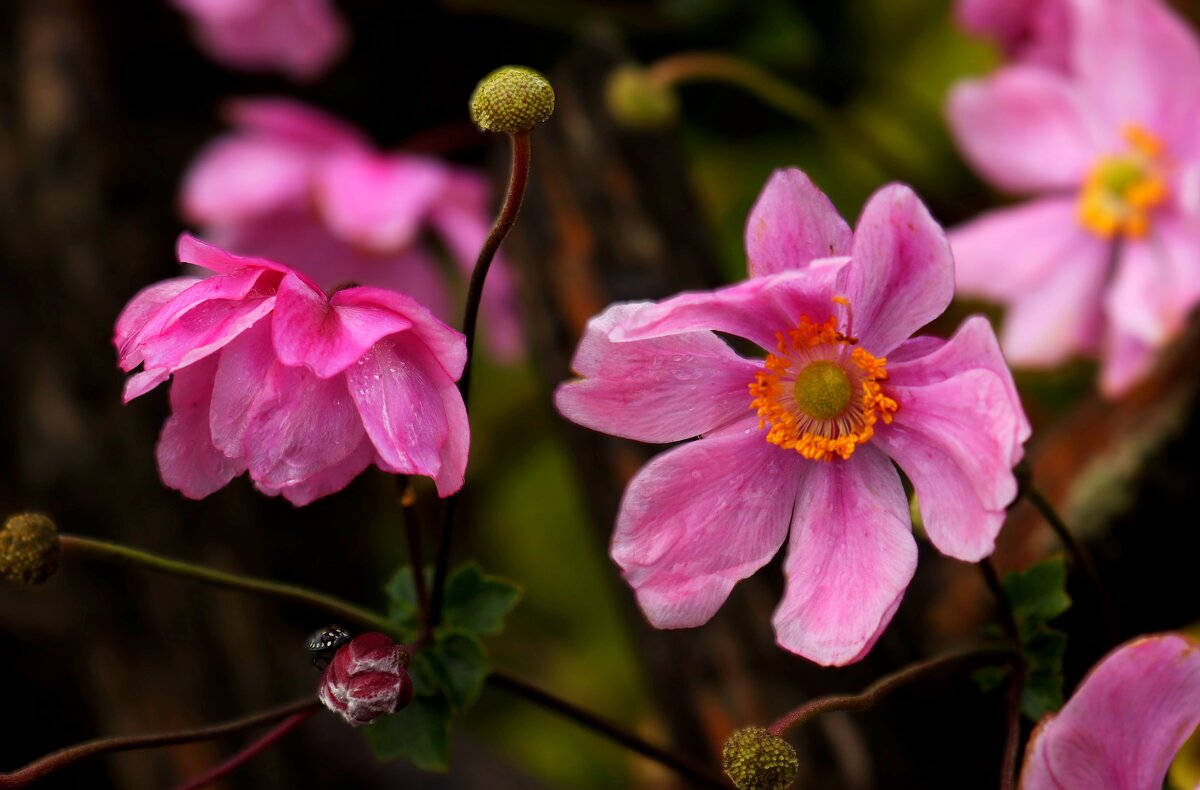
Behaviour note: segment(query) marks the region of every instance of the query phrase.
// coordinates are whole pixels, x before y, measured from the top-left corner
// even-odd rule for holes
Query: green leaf
[[[1067,641],[1065,634],[1048,626],[1048,622],[1062,614],[1070,607],[1071,601],[1065,590],[1066,574],[1063,558],[1058,555],[1020,572],[1005,574],[1004,589],[1018,627],[1025,673],[1020,710],[1035,723],[1046,713],[1060,709],[1064,701],[1062,667]]]
[[[450,745],[450,706],[443,697],[415,697],[409,705],[397,713],[385,716],[364,729],[374,754],[381,760],[406,758],[419,768],[427,771],[444,772],[448,769]]]
[[[979,669],[972,673],[971,677],[983,693],[988,693],[998,688],[1006,682],[1011,672],[1010,667],[1004,666],[1002,667],[987,667]]]
[[[1064,703],[1062,674],[1061,670],[1057,672],[1035,671],[1028,674],[1025,679],[1021,700],[1021,712],[1034,722],[1039,721],[1045,713],[1058,711]]]
[[[1030,622],[1046,622],[1062,614],[1069,608],[1071,601],[1065,590],[1066,574],[1063,557],[1059,555],[1034,565],[1024,571],[1005,574],[1004,587],[1015,617],[1020,625]]]
[[[411,566],[405,565],[398,569],[385,585],[384,589],[389,598],[388,619],[405,628],[409,633],[405,633],[405,642],[415,638],[420,630],[419,610]],[[432,583],[432,569],[426,567],[425,572],[427,585]]]
[[[454,709],[459,712],[466,709],[478,698],[490,669],[486,650],[478,639],[468,634],[451,632],[423,651],[420,657],[433,682],[444,695]]]
[[[467,563],[454,570],[447,580],[443,608],[443,621],[448,629],[459,630],[478,635],[496,634],[502,631],[505,617],[517,604],[522,594],[519,587],[501,578],[486,574],[474,563]]]

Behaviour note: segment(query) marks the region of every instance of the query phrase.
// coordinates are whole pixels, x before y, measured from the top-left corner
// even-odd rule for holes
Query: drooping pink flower
[[[272,258],[303,272],[326,290],[348,282],[389,288],[412,296],[444,320],[458,320],[446,277],[427,238],[432,236],[442,243],[464,277],[469,274],[491,227],[489,191],[481,175],[424,156],[380,152],[357,130],[322,112],[288,99],[262,99],[232,103],[229,114],[235,130],[208,145],[183,179],[182,206],[186,219],[203,227],[207,238],[233,252]],[[483,299],[484,341],[501,356],[512,357],[519,351],[520,337],[513,284],[506,263],[499,257],[490,271]]]
[[[582,379],[560,386],[555,403],[564,417],[596,430],[644,442],[669,443],[700,437],[655,458],[632,479],[621,505],[611,550],[651,624],[661,628],[698,626],[715,614],[735,584],[767,563],[788,537],[786,593],[773,618],[779,645],[824,665],[846,664],[864,656],[894,615],[917,564],[909,507],[894,461],[913,482],[930,541],[945,554],[972,562],[989,554],[1017,487],[1012,472],[1030,430],[992,331],[983,318],[972,318],[949,340],[909,336],[945,310],[953,293],[953,263],[944,233],[909,188],[889,185],[870,199],[853,234],[825,196],[797,169],[775,173],[748,218],[746,237],[750,280],[712,292],[686,293],[659,303],[618,303],[590,321],[572,364]],[[766,351],[766,361],[742,358],[714,332],[745,337]]]
[[[1038,195],[1027,203],[991,212],[951,232],[960,292],[998,301],[1009,307],[1001,338],[1006,354],[1015,365],[1054,366],[1076,353],[1103,356],[1102,387],[1109,396],[1122,394],[1151,368],[1158,350],[1178,334],[1200,297],[1200,142],[1194,131],[1200,119],[1200,48],[1193,34],[1173,12],[1155,0],[1110,0],[1075,5],[1070,74],[1024,65],[1006,67],[988,79],[959,84],[949,98],[949,119],[963,152],[982,175],[1004,190]]]
[[[956,0],[955,13],[958,23],[969,32],[995,40],[1010,60],[1039,65],[1064,71],[1069,63],[1070,0]]]
[[[301,505],[341,489],[373,462],[384,471],[432,477],[441,496],[448,496],[463,485],[469,439],[467,416],[455,382],[460,377],[466,360],[465,339],[408,296],[376,287],[349,287],[328,295],[306,276],[271,260],[235,256],[184,234],[179,241],[179,260],[210,270],[211,277],[179,277],[145,288],[130,301],[117,321],[114,340],[123,371],[143,367],[126,382],[125,401],[137,398],[173,376],[170,394],[172,414],[164,426],[156,453],[163,483],[192,498],[204,498],[247,470],[257,489]]]
[[[329,0],[173,0],[175,6],[191,17],[197,42],[213,59],[232,68],[250,71],[279,71],[299,81],[317,77],[343,49],[346,38],[345,26]]]
[[[1109,790],[1160,790],[1173,758],[1200,721],[1200,650],[1195,643],[1176,635],[1169,634],[1136,639],[1111,652],[1091,672],[1058,714],[1047,714],[1035,730],[1028,745],[1020,783],[1021,790],[1081,790],[1088,787]]]
[[[338,650],[329,666],[324,670],[317,696],[327,708],[355,727],[367,725],[383,715],[395,712],[408,705],[413,695],[413,684],[406,670],[409,659],[407,651],[383,633],[369,632],[357,636]]]

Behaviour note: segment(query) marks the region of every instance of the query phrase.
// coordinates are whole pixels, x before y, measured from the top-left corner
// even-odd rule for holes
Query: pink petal
[[[803,463],[786,562],[787,584],[784,597],[773,616],[778,645],[824,666],[843,665],[862,659],[891,620],[916,567],[918,550],[911,533],[908,505],[899,476],[885,456],[870,446],[862,446],[846,461]]]
[[[1155,225],[1155,233],[1147,240],[1125,242],[1115,276],[1105,295],[1105,308],[1110,325],[1136,337],[1148,346],[1160,346],[1181,331],[1192,309],[1200,298],[1200,266],[1196,263],[1200,252],[1200,228],[1175,217],[1165,217]]]
[[[241,459],[229,459],[214,447],[209,429],[208,415],[217,363],[216,358],[208,358],[176,372],[170,393],[172,413],[164,425],[156,451],[160,475],[165,485],[180,491],[188,498],[201,499],[220,489],[246,469]]]
[[[849,254],[852,237],[850,229],[831,202],[813,183],[806,174],[795,168],[775,171],[751,211],[746,224],[745,241],[750,276],[754,277],[805,267],[811,260]]]
[[[317,209],[330,230],[346,242],[381,252],[395,251],[415,242],[428,213],[444,188],[446,178],[443,167],[434,160],[402,155],[381,156],[365,150],[346,150],[327,159],[318,173],[316,184]]]
[[[1074,250],[1072,254],[1060,259],[1048,278],[1015,299],[1006,315],[1001,334],[1001,343],[1007,357],[1014,365],[1051,366],[1061,363],[1074,353],[1089,353],[1098,347],[1103,330],[1102,298],[1106,274],[1106,253],[1094,258],[1097,249],[1093,244]]]
[[[927,323],[940,315],[950,303],[954,290],[954,263],[944,232],[912,190],[902,185],[890,185],[876,192],[865,206],[856,228],[853,244],[852,263],[846,271],[849,279],[848,294],[853,317],[850,331],[873,355],[885,355]]]
[[[295,506],[303,506],[323,497],[340,491],[366,469],[373,459],[375,454],[374,448],[368,438],[364,435],[357,448],[339,462],[323,469],[306,479],[281,488],[275,488],[255,482],[256,487],[268,496],[281,495]]]
[[[113,343],[118,350],[124,348],[131,338],[149,322],[152,316],[182,292],[199,282],[200,278],[190,277],[181,277],[166,280],[142,289],[128,303],[119,316],[115,326]]]
[[[184,232],[179,238],[177,244],[177,255],[180,263],[190,263],[220,274],[242,274],[254,269],[261,269],[286,274],[292,272],[289,268],[275,261],[259,257],[235,255],[217,246],[201,240]]]
[[[213,300],[205,301],[183,314],[168,327],[143,346],[146,369],[164,369],[173,371],[186,366],[217,351],[270,313],[274,305],[274,296],[256,299],[236,300]]]
[[[658,628],[692,627],[705,623],[722,604],[735,584],[766,564],[782,544],[795,500],[799,466],[803,459],[766,442],[753,417],[736,423],[658,456],[640,470],[625,491],[610,552],[636,594],[649,623]]]
[[[1150,373],[1157,358],[1157,349],[1134,336],[1114,329],[1110,331],[1105,343],[1100,384],[1101,390],[1106,397],[1115,399],[1123,395],[1137,383]]]
[[[1008,505],[1016,498],[1017,484],[1011,468],[1020,451],[1015,439],[1028,431],[1024,416],[1012,403],[1011,385],[989,369],[968,370],[938,383],[909,387],[889,386],[886,391],[900,404],[892,424],[878,427],[875,439],[881,449],[892,457],[913,483],[928,537],[942,553],[966,561],[976,561],[991,553]]]
[[[225,114],[229,122],[241,131],[264,135],[280,142],[305,147],[317,153],[347,147],[366,147],[370,143],[358,130],[334,116],[304,103],[283,97],[234,100],[227,104]]]
[[[410,297],[392,291],[364,286],[344,289],[334,294],[329,301],[338,310],[360,310],[365,315],[375,316],[381,311],[389,312],[411,323],[410,332],[428,347],[436,361],[452,380],[457,380],[461,375],[466,362],[465,337],[435,317],[430,311]]]
[[[1001,188],[1015,192],[1033,192],[1054,189],[1074,189],[1080,186],[1100,150],[1100,133],[1095,130],[1072,83],[1064,74],[1029,66],[1016,65],[1002,69],[987,80],[962,82],[952,89],[947,108],[948,119],[956,140],[968,160],[985,177]]]
[[[1060,712],[1046,716],[1032,734],[1021,776],[1021,790],[1076,790],[1080,788],[1108,788],[1112,790],[1160,790],[1172,759],[1200,721],[1200,652],[1194,642],[1171,634],[1133,640],[1111,653],[1094,668]]]
[[[1035,64],[1065,72],[1068,67],[1072,17],[1068,0],[960,0],[955,4],[956,18],[961,26],[972,33],[996,39],[1010,58],[1025,63]]]
[[[693,331],[720,331],[746,338],[773,352],[777,347],[777,334],[797,327],[803,315],[821,323],[840,309],[833,299],[838,293],[839,278],[846,266],[846,258],[818,262],[807,269],[757,277],[736,285],[710,292],[685,293],[641,310],[633,320],[614,328],[610,337],[616,341],[642,340]]]
[[[571,366],[584,379],[560,385],[554,401],[561,414],[572,421],[601,432],[647,442],[674,442],[704,434],[736,417],[746,414],[749,402],[748,387],[762,366],[741,358],[711,332],[687,332],[640,341],[612,342],[612,329],[652,306],[651,302],[615,304],[589,322]]]
[[[307,365],[319,378],[328,378],[339,373],[362,357],[375,343],[384,337],[412,327],[412,323],[392,310],[369,304],[333,305],[324,293],[305,284],[294,275],[290,274],[283,279],[278,290],[272,323],[274,347],[280,361],[287,366]]]
[[[245,435],[250,416],[256,412],[256,405],[260,399],[271,397],[269,384],[271,371],[277,362],[271,339],[271,322],[262,321],[233,340],[221,352],[214,382],[209,422],[214,445],[229,458],[243,458],[246,454]]]
[[[960,294],[1006,302],[1014,300],[1052,276],[1065,257],[1080,257],[1099,260],[1103,255],[1104,242],[1081,227],[1077,218],[1077,201],[1075,197],[1049,197],[991,211],[949,231],[948,236],[955,261],[956,283]]]
[[[204,149],[185,174],[181,197],[184,216],[192,223],[210,224],[242,221],[286,206],[302,204],[307,198],[313,165],[311,152],[297,147],[258,137],[228,136],[216,141]]]

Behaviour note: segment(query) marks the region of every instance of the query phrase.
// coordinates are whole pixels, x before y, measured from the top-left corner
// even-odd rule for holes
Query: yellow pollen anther
[[[768,354],[763,367],[748,388],[753,398],[750,407],[756,410],[760,419],[760,429],[767,428],[766,440],[812,460],[832,461],[836,457],[848,459],[858,446],[870,440],[879,420],[889,424],[899,405],[885,394],[880,383],[887,379],[886,359],[875,357],[865,350],[854,346],[855,340],[838,331],[838,320],[833,317],[818,324],[805,315],[796,329],[777,335],[778,354]],[[837,296],[834,301],[849,308],[848,300]]]
[[[1078,204],[1078,216],[1083,225],[1101,238],[1110,240],[1121,236],[1134,239],[1144,238],[1148,234],[1152,212],[1167,200],[1168,194],[1165,171],[1166,159],[1162,142],[1143,128],[1131,124],[1123,132],[1129,148],[1124,154],[1103,156],[1090,172],[1080,193]]]

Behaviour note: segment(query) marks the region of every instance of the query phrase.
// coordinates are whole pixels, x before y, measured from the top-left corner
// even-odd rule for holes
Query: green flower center
[[[842,414],[850,401],[853,393],[850,379],[843,367],[833,361],[819,360],[808,364],[796,378],[794,386],[794,398],[797,405],[803,412],[815,419],[832,419]]]

